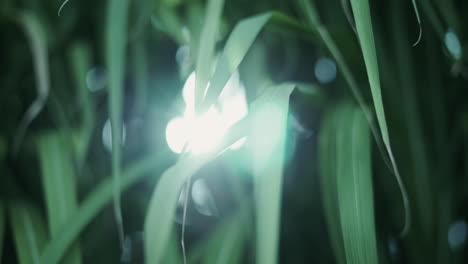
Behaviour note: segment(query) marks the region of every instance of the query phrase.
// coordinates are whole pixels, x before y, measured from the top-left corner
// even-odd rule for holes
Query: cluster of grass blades
[[[316,238],[317,247],[326,251],[318,263],[451,263],[463,263],[466,234],[466,160],[467,108],[464,103],[466,34],[459,10],[468,5],[454,1],[395,0],[388,3],[368,0],[339,0],[333,1],[299,0],[286,4],[278,0],[253,2],[216,0],[196,1],[172,0],[150,1],[110,0],[96,6],[92,14],[102,26],[91,30],[103,40],[88,39],[77,20],[89,27],[76,1],[65,1],[49,12],[49,5],[20,0],[19,4],[6,0],[0,6],[0,28],[13,24],[22,42],[12,37],[11,71],[0,78],[0,84],[7,92],[0,94],[0,109],[14,109],[6,115],[0,136],[0,261],[13,259],[22,264],[85,263],[101,255],[120,262],[169,263],[245,263],[273,264],[288,262],[288,227],[282,218],[295,208],[287,184],[288,169],[297,165],[288,152],[292,129],[307,131],[293,140],[311,143],[299,145],[296,155],[304,155],[309,162],[300,176],[318,179],[320,192],[298,195],[305,216],[314,215],[326,228],[328,239]],[[200,115],[219,104],[218,100],[233,74],[240,73],[247,95],[248,115],[231,127],[215,149],[203,154],[186,152],[175,158],[165,145],[149,146],[145,137],[163,137],[160,127],[147,133],[153,119],[163,128],[180,101],[180,80],[189,69],[195,72],[195,113]],[[230,195],[236,196],[232,207],[194,239],[185,239],[185,230],[197,229],[186,221],[191,182],[197,180],[204,168],[226,161],[228,147],[241,139],[246,139],[242,152],[249,161],[241,181],[249,186],[249,193],[236,193],[237,186],[228,186],[230,193],[208,188],[230,204]],[[331,83],[319,82],[311,57],[330,56],[339,74]],[[111,149],[107,152],[100,146],[103,120],[110,120]],[[102,221],[113,238],[99,238],[93,233]],[[166,54],[174,55],[179,44],[178,57],[187,57],[184,65],[169,63]],[[323,226],[305,227],[306,218],[293,220],[303,226],[304,238]],[[186,193],[181,224],[177,225],[181,193]],[[112,240],[109,250],[85,243],[95,237],[95,244]],[[293,74],[275,75],[284,64],[293,65]],[[89,87],[94,78],[102,78],[103,88],[95,91]],[[312,199],[322,206],[320,212],[309,211]],[[142,235],[141,242],[132,235],[136,232]],[[16,86],[26,88],[15,93]],[[106,208],[113,208],[109,218]],[[154,107],[157,117],[151,116]]]

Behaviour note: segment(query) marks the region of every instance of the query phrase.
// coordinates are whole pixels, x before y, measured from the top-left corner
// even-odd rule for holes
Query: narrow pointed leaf
[[[203,98],[208,81],[211,76],[215,47],[216,39],[218,35],[218,30],[220,22],[220,18],[223,10],[224,0],[209,0],[205,13],[205,19],[200,38],[200,42],[198,47],[198,51],[196,65],[195,97],[195,106],[198,107]]]
[[[356,22],[356,26],[364,59],[367,70],[368,77],[370,85],[376,113],[384,143],[388,147],[390,146],[390,142],[389,138],[387,125],[381,92],[380,79],[376,50],[375,47],[373,30],[368,0],[351,0],[352,7]]]
[[[351,0],[352,8],[356,23],[357,32],[366,67],[373,100],[374,106],[382,137],[385,146],[397,181],[402,194],[405,210],[405,223],[401,233],[402,236],[406,235],[410,226],[410,213],[408,197],[404,186],[392,151],[382,96],[378,63],[375,45],[372,23],[368,0]]]
[[[268,12],[249,18],[243,20],[236,25],[229,37],[222,53],[217,63],[217,65],[204,100],[202,109],[207,109],[217,98],[225,85],[233,73],[237,68],[243,59],[261,30],[272,17],[273,13]]]
[[[235,26],[228,39],[218,61],[209,86],[202,103],[201,110],[206,110],[215,102],[231,76],[239,66],[252,46],[254,42],[263,29],[271,22],[279,25],[288,29],[287,31],[296,31],[302,35],[309,36],[311,32],[301,24],[292,18],[278,12],[266,12],[242,20]]]

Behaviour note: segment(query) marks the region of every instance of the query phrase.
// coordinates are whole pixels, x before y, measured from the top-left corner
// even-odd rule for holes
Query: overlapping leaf
[[[108,97],[111,127],[112,143],[112,171],[114,186],[114,208],[120,242],[123,246],[124,234],[120,204],[121,164],[122,119],[123,107],[123,85],[125,69],[126,48],[127,36],[127,27],[129,0],[108,0],[105,40],[105,53],[106,63],[109,79],[109,99]]]
[[[320,135],[320,151],[321,181],[323,200],[328,226],[329,234],[338,263],[378,263],[374,215],[373,190],[371,167],[371,161],[370,136],[368,124],[362,112],[352,105],[346,104],[340,104],[336,109],[329,111],[325,119]]]
[[[39,210],[27,202],[21,201],[13,201],[8,204],[8,210],[11,227],[15,244],[16,251],[20,264],[41,264],[40,257],[42,251],[48,239],[45,222]]]
[[[77,202],[76,183],[75,172],[73,166],[73,161],[70,148],[62,139],[59,134],[53,133],[41,135],[38,141],[38,150],[41,167],[41,175],[45,196],[49,230],[53,240],[66,225],[69,219],[76,211],[78,206]],[[78,245],[75,245],[64,259],[62,263],[81,263],[81,254]]]

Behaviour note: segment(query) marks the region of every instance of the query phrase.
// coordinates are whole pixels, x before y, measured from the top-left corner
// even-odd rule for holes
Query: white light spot
[[[102,68],[98,67],[94,67],[87,72],[86,77],[86,84],[88,88],[91,92],[96,92],[103,89],[106,85],[107,82],[105,70]]]
[[[212,106],[206,113],[196,118],[189,120],[191,129],[190,130],[190,150],[194,153],[199,154],[208,152],[214,149],[219,143],[226,132],[227,128],[223,122],[223,119],[218,111]]]
[[[102,139],[104,147],[110,152],[111,150],[112,152],[112,134],[110,120],[108,119],[105,123],[102,132]],[[124,145],[126,138],[126,129],[124,124],[123,123],[122,130],[122,136],[121,145]]]
[[[317,60],[317,61],[315,65],[315,71],[314,69],[315,76],[320,83],[325,83],[323,84],[329,83],[335,79],[336,77],[336,65],[334,61],[327,57],[322,57]]]
[[[209,216],[215,216],[220,215],[217,208],[213,197],[204,179],[200,179],[196,179],[192,186],[192,189],[191,193],[193,201],[198,212],[204,215]]]
[[[448,234],[448,242],[450,246],[453,250],[459,249],[466,242],[467,234],[467,225],[466,221],[462,220],[459,220],[455,222],[449,227]]]
[[[184,119],[180,118],[173,118],[168,124],[166,128],[166,137],[168,145],[173,152],[177,153],[181,153],[185,144],[187,141],[187,135],[188,131],[187,128],[187,124]]]
[[[450,29],[446,32],[445,36],[444,41],[447,48],[449,52],[450,52],[454,59],[458,60],[461,59],[462,53],[461,46],[459,40],[459,39],[455,33]]]
[[[195,74],[194,72],[189,75],[185,83],[182,94],[186,107],[183,117],[177,117],[170,121],[166,129],[166,139],[170,148],[173,152],[180,153],[185,144],[187,144],[187,150],[196,154],[205,153],[213,150],[219,143],[230,127],[247,115],[248,111],[244,88],[240,82],[238,72],[234,73],[223,90],[219,98],[219,110],[213,106],[205,113],[195,117],[194,108]],[[244,143],[245,139],[241,139],[231,146],[231,149],[238,148]]]

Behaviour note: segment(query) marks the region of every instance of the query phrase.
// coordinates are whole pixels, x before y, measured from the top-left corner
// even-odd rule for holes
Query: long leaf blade
[[[195,106],[198,107],[203,98],[208,81],[211,75],[215,44],[219,26],[220,18],[225,0],[209,0],[205,13],[205,19],[200,38],[200,42],[198,48],[196,67],[195,96]]]
[[[173,228],[174,216],[180,191],[185,181],[203,166],[207,162],[214,157],[213,154],[204,156],[192,156],[181,160],[173,166],[165,171],[161,177],[153,193],[145,221],[144,230],[145,252],[145,262],[150,264],[155,263],[162,263],[169,239],[170,232]]]
[[[38,141],[38,152],[40,160],[43,187],[44,189],[50,234],[52,239],[56,237],[59,233],[67,224],[68,219],[76,211],[78,206],[75,179],[76,181],[70,150],[57,133],[50,133],[41,136]],[[77,244],[70,250],[68,255],[64,258],[62,263],[81,263],[81,253]]]
[[[396,164],[391,146],[388,130],[381,91],[380,78],[372,24],[368,0],[351,0],[352,8],[356,23],[356,27],[365,63],[375,109],[377,118],[382,136],[383,141],[388,153],[394,172],[395,176],[400,188],[402,194],[405,210],[405,223],[401,235],[405,235],[408,231],[410,226],[410,213],[408,197]]]
[[[381,92],[380,77],[378,69],[377,56],[376,52],[369,6],[368,0],[351,0],[352,7],[356,22],[356,26],[365,63],[367,69],[368,77],[370,85],[376,113],[385,145],[389,147],[390,143],[387,125]]]
[[[120,202],[121,152],[123,93],[123,85],[125,65],[125,55],[127,36],[127,25],[129,0],[109,0],[108,5],[108,9],[106,25],[105,45],[106,65],[109,76],[109,99],[108,97],[111,127],[112,143],[112,171],[114,186],[114,209],[120,242],[123,246],[124,234],[122,219]]]
[[[45,248],[39,263],[48,263],[52,264],[57,263],[63,256],[71,245],[76,239],[80,233],[90,222],[113,198],[113,182],[110,176],[108,177],[93,190],[81,204],[79,208],[69,219],[66,227],[61,230],[54,239],[49,242]],[[168,166],[167,159],[159,155],[148,157],[141,161],[137,162],[130,168],[123,171],[121,189],[124,190],[137,182],[150,172],[160,171]]]
[[[8,207],[10,219],[16,250],[20,264],[41,264],[40,257],[41,252],[47,240],[47,233],[45,223],[39,210],[26,202],[20,201],[13,201],[9,203]]]
[[[378,263],[377,249],[374,218],[373,191],[372,183],[371,162],[370,135],[367,122],[362,112],[354,108],[347,107],[343,107],[339,113],[341,116],[337,125],[337,175],[338,199],[340,214],[340,218],[347,263],[352,264],[365,264]]]
[[[217,63],[217,65],[204,99],[201,109],[206,109],[215,102],[230,77],[239,65],[252,45],[254,41],[262,29],[274,14],[269,12],[258,15],[243,20],[236,25],[229,37],[222,53]]]
[[[248,140],[248,144],[251,149],[253,164],[253,175],[255,179],[255,190],[257,218],[256,227],[257,231],[256,244],[256,264],[278,263],[278,249],[281,201],[282,177],[285,147],[286,129],[286,125],[289,103],[289,97],[295,86],[291,84],[284,84],[268,88],[262,98],[258,103],[252,105],[251,110],[255,114],[251,121],[251,129]]]
[[[76,89],[78,90],[78,100],[80,107],[82,110],[82,127],[80,130],[80,134],[75,146],[78,166],[82,166],[88,151],[94,125],[94,107],[92,103],[90,92],[86,83],[86,73],[91,67],[91,58],[92,58],[89,46],[85,43],[79,42],[72,46],[69,58],[72,69]]]
[[[335,162],[337,153],[337,148],[336,135],[337,131],[336,124],[336,109],[330,109],[327,113],[321,126],[319,137],[319,155],[320,177],[321,190],[323,207],[327,223],[327,227],[328,233],[337,263],[343,264],[345,261],[343,239],[342,231],[340,223],[340,218],[338,202],[337,171]]]

